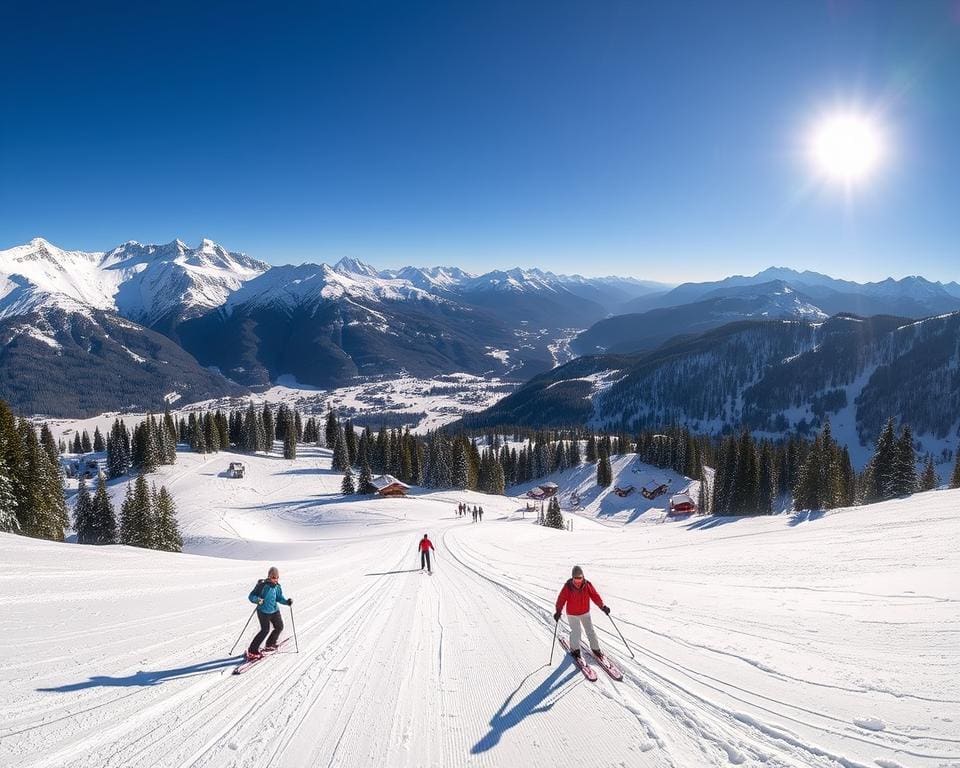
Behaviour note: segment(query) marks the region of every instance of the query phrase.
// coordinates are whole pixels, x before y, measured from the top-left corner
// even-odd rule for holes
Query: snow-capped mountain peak
[[[83,312],[93,309],[113,311],[144,324],[152,324],[171,312],[189,314],[222,305],[229,294],[245,282],[267,270],[270,266],[244,255],[229,252],[210,240],[204,239],[198,248],[192,249],[179,239],[165,245],[143,245],[135,241],[129,241],[107,252],[66,251],[39,237],[24,245],[0,252],[0,317],[26,313],[47,305]]]
[[[343,257],[333,266],[333,270],[343,275],[360,275],[371,278],[380,278],[378,270],[356,258],[348,257]]]

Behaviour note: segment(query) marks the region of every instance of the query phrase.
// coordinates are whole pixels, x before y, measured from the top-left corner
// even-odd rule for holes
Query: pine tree
[[[32,425],[22,419],[17,430],[23,447],[23,462],[19,487],[21,492],[17,500],[17,516],[23,535],[56,541],[64,541],[64,531],[69,524],[63,493],[63,478],[58,464],[53,463],[42,446]]]
[[[960,451],[958,451],[956,461],[950,482],[950,488],[954,489],[956,488],[960,488]]]
[[[72,453],[78,455],[82,453],[82,445],[79,431],[77,433],[76,431],[74,440],[72,446]]]
[[[82,451],[85,453],[89,453],[93,451],[91,439],[88,432],[85,429],[82,433],[81,443]],[[52,434],[50,440],[52,446]]]
[[[892,416],[887,422],[877,441],[875,452],[871,462],[872,487],[869,491],[867,500],[872,502],[885,500],[893,498],[897,495],[896,480],[897,449],[894,422]]]
[[[133,497],[133,485],[128,483],[126,489],[124,500],[121,505],[120,522],[119,543],[126,545],[133,545],[136,539],[136,512]]]
[[[911,428],[907,425],[902,425],[901,432],[896,444],[896,453],[894,475],[894,484],[895,490],[894,495],[908,495],[914,493],[918,488],[918,479],[916,469],[916,457]]]
[[[0,399],[0,532],[19,532],[21,528],[18,516],[18,508],[23,495],[22,483],[17,471],[22,465],[23,455],[20,437],[16,429],[16,422],[12,413],[4,401]]]
[[[338,429],[337,433],[334,437],[333,446],[332,470],[341,472],[347,469],[349,465],[345,441],[342,430]]]
[[[202,416],[192,422],[191,450],[196,453],[205,454],[208,450],[206,439],[206,431],[203,422]],[[191,414],[191,419],[193,418],[193,414]]]
[[[265,403],[262,410],[261,419],[263,425],[266,444],[265,450],[270,453],[277,438],[276,431],[276,423],[272,412],[269,406],[269,404]]]
[[[255,453],[258,449],[257,421],[257,414],[251,401],[242,422],[242,427],[240,437],[240,449],[245,452],[250,453]]]
[[[92,500],[83,475],[80,476],[74,511],[74,529],[77,535],[77,542],[81,544],[91,544],[96,542],[96,524]]]
[[[935,489],[939,484],[939,478],[937,474],[932,456],[928,456],[922,476],[920,480],[920,490],[925,491],[929,491]]]
[[[376,488],[372,483],[372,476],[370,467],[365,457],[362,458],[361,467],[357,488],[357,492],[361,494],[371,494],[376,492]]]
[[[587,463],[590,464],[595,463],[598,459],[597,446],[595,436],[591,434],[587,441],[585,458]]]
[[[549,501],[546,515],[544,521],[544,526],[558,529],[565,529],[565,524],[562,515],[558,498],[554,496]]]
[[[180,552],[183,544],[177,521],[175,504],[165,486],[161,486],[154,499],[156,527],[154,544],[156,549],[163,551]]]
[[[297,453],[297,445],[295,419],[292,412],[288,410],[285,415],[283,431],[284,435],[283,441],[283,455],[285,459],[292,460],[296,459]]]
[[[353,474],[351,468],[347,466],[342,480],[341,491],[344,495],[348,495],[356,493],[356,489],[354,483]]]
[[[94,527],[94,540],[89,543],[104,545],[116,543],[117,533],[115,512],[107,490],[104,476],[101,472],[98,477],[97,487],[92,500]]]
[[[220,437],[220,430],[216,422],[215,416],[211,412],[207,412],[204,417],[204,438],[208,452],[215,453],[219,452],[221,448]]]
[[[144,474],[140,474],[134,484],[132,498],[133,507],[131,520],[132,530],[128,543],[134,546],[145,548],[153,548],[156,539],[155,512],[153,508],[153,500]]]
[[[51,431],[46,423],[41,426],[40,441],[50,460],[55,464],[59,465],[60,457],[60,452],[56,444]]]
[[[326,447],[331,448],[334,446],[339,430],[339,425],[335,414],[331,406],[328,411],[326,419],[325,430],[324,434]],[[383,435],[384,430],[382,427],[380,434]]]
[[[601,453],[597,463],[597,485],[601,487],[609,487],[612,482],[612,471],[609,458],[605,453]]]
[[[459,489],[467,489],[469,485],[468,449],[465,438],[461,437],[456,440],[454,444],[452,476],[452,483],[454,488]]]

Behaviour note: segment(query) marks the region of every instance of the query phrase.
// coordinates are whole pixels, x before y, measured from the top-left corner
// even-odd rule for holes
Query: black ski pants
[[[260,624],[260,630],[253,639],[249,647],[251,653],[259,652],[260,646],[264,639],[270,633],[267,645],[275,645],[284,627],[281,614],[278,609],[275,613],[269,614],[265,614],[258,611],[257,614]],[[274,630],[270,634],[271,625]]]
[[[430,551],[428,550],[421,550],[421,571],[425,565],[428,571],[431,571]]]

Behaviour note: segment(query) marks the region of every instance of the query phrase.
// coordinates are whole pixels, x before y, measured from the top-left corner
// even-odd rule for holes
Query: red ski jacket
[[[434,549],[432,542],[428,539],[421,539],[419,543],[419,551],[424,552],[430,549]]]
[[[585,579],[580,588],[575,587],[572,579],[569,579],[562,588],[556,602],[556,612],[561,613],[565,604],[568,616],[575,616],[588,613],[590,608],[590,599],[602,609],[604,602],[591,583]]]

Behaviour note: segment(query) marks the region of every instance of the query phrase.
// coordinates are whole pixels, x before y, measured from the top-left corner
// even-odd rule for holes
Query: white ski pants
[[[593,626],[590,613],[581,614],[567,617],[571,627],[570,640],[571,651],[580,649],[582,631],[585,631],[590,644],[590,649],[598,649],[600,648],[596,632]]]

